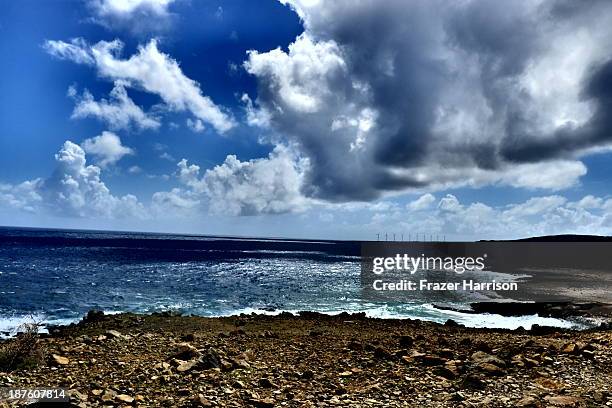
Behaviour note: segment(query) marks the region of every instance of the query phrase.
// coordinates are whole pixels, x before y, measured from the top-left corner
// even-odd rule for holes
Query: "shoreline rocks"
[[[84,407],[122,406],[163,407],[381,407],[515,407],[612,406],[612,330],[571,331],[559,330],[545,334],[469,328],[408,320],[383,320],[345,314],[330,316],[309,312],[298,315],[269,316],[247,315],[218,318],[186,316],[128,314],[90,317],[77,325],[61,328],[56,334],[39,339],[49,358],[40,366],[9,372],[0,372],[0,387],[62,387],[70,390],[73,406]]]

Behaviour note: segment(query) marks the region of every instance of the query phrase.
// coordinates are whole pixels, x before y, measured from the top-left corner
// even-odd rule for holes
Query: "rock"
[[[82,320],[85,323],[92,323],[102,321],[106,318],[105,317],[104,312],[100,310],[89,310],[87,314]]]
[[[134,402],[134,398],[126,394],[120,394],[116,396],[116,400],[124,403],[131,404]]]
[[[559,330],[557,328],[548,326],[542,326],[537,324],[533,324],[530,330],[531,334],[534,335],[546,335],[555,333]]]
[[[275,404],[274,400],[270,399],[271,398],[259,399],[255,398],[251,398],[247,400],[249,404],[257,408],[273,408]]]
[[[195,333],[186,333],[180,338],[185,342],[191,342],[195,341],[196,337]]]
[[[562,347],[561,352],[566,353],[572,354],[576,352],[577,350],[576,344],[574,343],[567,343]]]
[[[350,350],[355,351],[359,351],[363,350],[363,345],[360,343],[356,341],[351,341],[347,344],[347,348]]]
[[[447,319],[447,321],[443,324],[447,327],[459,327],[460,325],[455,320],[451,319]]]
[[[234,365],[229,361],[222,359],[221,360],[221,369],[224,371],[231,371],[234,367]]]
[[[231,359],[228,361],[232,364],[232,368],[235,369],[249,369],[250,367],[250,365],[246,360],[242,359]]]
[[[479,363],[477,366],[478,369],[488,374],[493,375],[504,375],[506,371],[502,369],[496,365],[488,363]]]
[[[169,363],[165,362],[161,362],[156,364],[152,367],[155,369],[167,370],[171,368],[171,366]]]
[[[374,349],[374,357],[378,359],[390,359],[392,356],[388,351],[383,348],[379,346]]]
[[[420,360],[424,365],[429,366],[435,366],[444,365],[447,360],[439,356],[435,355],[429,355],[429,354],[420,358]]]
[[[259,379],[258,383],[260,387],[265,388],[276,388],[276,386],[271,380],[266,377],[263,377]]]
[[[196,360],[188,360],[190,361],[185,361],[178,365],[177,370],[179,372],[185,372],[189,371],[198,365],[199,362]]]
[[[189,360],[200,357],[201,353],[192,345],[186,342],[183,342],[178,344],[174,353],[171,357],[172,358],[183,360]]]
[[[435,367],[432,371],[433,374],[447,379],[451,380],[457,377],[457,373],[450,369],[446,367]]]
[[[490,345],[483,341],[476,341],[478,342],[474,343],[474,347],[477,351],[481,351],[487,353],[491,353],[492,351]]]
[[[534,359],[528,358],[524,358],[524,363],[529,367],[535,367],[540,365],[540,362]]]
[[[70,361],[67,357],[61,356],[57,354],[52,354],[52,358],[54,363],[57,365],[67,365],[71,362]]]
[[[479,377],[472,374],[469,374],[463,379],[462,384],[463,387],[477,389],[483,389],[486,387],[486,383],[481,379]]]
[[[278,334],[274,333],[269,330],[265,330],[261,335],[261,337],[272,339],[278,339]]]
[[[84,394],[80,392],[77,390],[70,390],[70,397],[78,401],[87,401],[88,399],[88,398],[87,394]]]
[[[465,400],[466,398],[465,394],[463,392],[457,391],[459,392],[456,392],[451,395],[450,396],[449,400],[451,401],[460,402]]]
[[[349,377],[353,375],[353,372],[351,371],[345,371],[340,373],[339,372],[339,377]]]
[[[601,391],[595,391],[592,396],[593,400],[599,403],[605,402],[606,398],[606,393]]]
[[[120,339],[124,339],[126,337],[118,331],[116,330],[107,330],[105,334],[109,337],[114,338]]]
[[[113,390],[108,389],[102,394],[101,399],[102,401],[106,402],[110,402],[114,400],[117,395],[117,393]]]
[[[206,408],[212,408],[214,405],[206,398],[201,394],[197,394],[199,395],[193,400],[194,406],[196,406]]]
[[[540,406],[539,402],[533,397],[529,396],[527,396],[516,402],[515,406],[521,408],[535,408]]]
[[[399,337],[399,343],[400,347],[407,348],[412,347],[414,343],[414,339],[412,336],[408,335],[403,335]]]
[[[590,359],[594,359],[595,355],[595,352],[590,350],[585,350],[587,349],[581,351],[582,355],[583,356]]]
[[[553,390],[557,390],[563,387],[562,386],[561,384],[547,377],[540,377],[535,380],[536,384],[540,387],[544,389]]]
[[[198,367],[202,369],[208,369],[219,368],[222,366],[220,357],[218,352],[213,348],[209,348],[209,350],[201,356],[198,360]]]
[[[499,367],[505,367],[506,365],[505,361],[504,361],[499,358],[487,353],[483,351],[478,351],[473,353],[469,360],[477,364],[491,364],[495,365]]]
[[[301,373],[300,378],[303,380],[309,380],[313,378],[314,376],[314,375],[313,371],[309,370],[305,370],[305,371]]]
[[[573,407],[579,405],[582,399],[576,397],[570,396],[560,395],[558,396],[549,396],[545,397],[546,401],[553,406],[566,407]]]
[[[409,356],[402,356],[401,359],[405,364],[412,364],[414,362],[414,358],[413,358]]]

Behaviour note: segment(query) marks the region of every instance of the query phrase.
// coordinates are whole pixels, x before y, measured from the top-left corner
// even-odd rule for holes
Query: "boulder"
[[[201,353],[192,345],[186,342],[182,342],[177,345],[176,350],[171,357],[176,359],[183,360],[189,360],[200,357]]]
[[[477,364],[491,364],[495,365],[499,367],[506,367],[506,362],[499,358],[487,353],[483,351],[478,351],[473,353],[469,360]]]

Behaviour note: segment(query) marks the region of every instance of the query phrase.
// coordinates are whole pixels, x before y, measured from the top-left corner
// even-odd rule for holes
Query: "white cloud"
[[[67,140],[55,156],[56,166],[52,175],[45,179],[38,179],[24,182],[16,186],[5,186],[0,189],[0,201],[12,208],[38,213],[46,212],[74,217],[103,218],[147,218],[147,212],[144,206],[139,202],[135,196],[129,194],[121,197],[113,195],[100,177],[101,171],[99,167],[87,164],[85,151],[78,145]]]
[[[143,8],[151,10],[154,13],[160,15],[164,15],[168,13],[168,6],[175,1],[173,0],[95,0],[91,2],[98,10],[101,15],[130,15]]]
[[[96,101],[89,91],[85,89],[79,98],[74,87],[69,88],[68,94],[75,99],[76,105],[71,116],[74,119],[89,117],[94,117],[105,122],[112,130],[128,129],[132,126],[139,129],[157,129],[161,126],[159,120],[155,117],[146,113],[130,99],[125,88],[128,83],[118,80],[111,91],[109,100],[103,99]]]
[[[21,183],[15,186],[4,184],[0,184],[0,205],[9,208],[23,210],[29,212],[35,212],[36,207],[40,205],[43,199],[40,193],[40,189],[43,182],[40,178],[35,180],[27,181]]]
[[[170,153],[163,151],[159,156],[161,159],[173,162],[177,161],[176,160]]]
[[[326,42],[314,42],[308,35],[302,35],[289,45],[289,52],[287,53],[278,48],[262,54],[254,50],[248,52],[248,59],[244,64],[245,68],[249,73],[267,81],[266,86],[278,94],[281,107],[302,113],[313,113],[320,110],[323,102],[332,96],[333,88],[323,86],[335,77],[342,78],[342,72],[347,68],[336,43],[332,41]]]
[[[502,213],[506,217],[523,217],[536,215],[550,211],[563,205],[567,201],[565,198],[558,195],[552,195],[554,196],[534,197],[521,204],[513,205],[507,210]]]
[[[189,118],[186,120],[186,124],[188,128],[197,133],[202,133],[205,129],[205,128],[202,121],[198,119],[193,120]]]
[[[206,171],[203,180],[211,212],[235,215],[254,215],[264,213],[278,213],[302,211],[306,208],[307,204],[301,192],[304,162],[297,161],[288,149],[278,146],[267,159],[258,159],[242,162],[232,155],[228,156],[224,163]]]
[[[177,176],[179,180],[186,188],[160,193],[157,200],[167,202],[174,202],[183,207],[196,201],[205,203],[209,213],[239,216],[240,215],[277,214],[289,212],[301,212],[308,208],[309,202],[301,193],[303,173],[307,163],[295,157],[287,147],[279,146],[267,157],[242,162],[233,155],[227,156],[224,162],[206,171],[201,176],[200,167],[194,164],[190,164],[184,159],[179,162]]]
[[[296,146],[311,165],[305,176],[307,196],[332,201],[371,200],[408,191],[439,190],[460,186],[507,185],[519,188],[561,190],[576,185],[587,170],[579,158],[611,145],[605,83],[610,55],[607,39],[612,33],[608,23],[612,10],[607,2],[590,2],[571,9],[555,1],[507,2],[501,6],[480,0],[461,2],[451,7],[439,0],[407,2],[400,0],[380,2],[280,0],[292,7],[302,19],[305,30],[286,50],[250,51],[244,66],[257,79],[259,92],[254,102],[244,97],[249,124],[267,127]],[[366,36],[362,27],[370,27]]]
[[[88,4],[94,15],[93,21],[112,29],[128,29],[137,33],[142,33],[150,31],[159,31],[169,27],[171,14],[168,7],[176,0],[89,0]]]
[[[133,155],[134,153],[133,149],[122,145],[120,138],[112,132],[105,131],[100,135],[87,139],[82,143],[82,147],[85,152],[96,157],[97,159],[97,163],[103,168],[109,165],[113,165],[122,158],[127,155]]]
[[[159,217],[177,216],[192,217],[201,215],[203,209],[201,208],[202,203],[199,197],[192,192],[178,188],[174,188],[170,191],[166,192],[157,192],[153,194],[151,207],[152,213],[157,215]]]
[[[418,211],[428,209],[435,202],[435,198],[431,193],[426,193],[415,200],[407,204],[407,209],[414,211]]]
[[[121,59],[120,55],[124,44],[119,39],[110,42],[101,41],[91,47],[80,38],[67,43],[60,41],[46,41],[45,48],[50,54],[58,58],[95,66],[100,76],[114,81],[121,80],[125,86],[136,87],[147,92],[158,95],[173,111],[189,111],[197,118],[204,122],[209,123],[219,132],[225,132],[234,127],[235,123],[231,116],[218,106],[207,96],[203,95],[198,83],[184,75],[177,61],[158,49],[157,40],[153,39],[147,44],[138,48],[138,52],[127,59]]]
[[[268,112],[263,108],[257,109],[254,106],[253,102],[249,96],[249,95],[245,93],[241,96],[241,101],[244,105],[244,110],[245,108],[247,122],[250,126],[267,127],[270,125],[270,116]]]
[[[521,187],[530,189],[541,188],[549,189],[554,191],[564,189],[577,184],[579,179],[587,173],[587,168],[582,162],[571,160],[556,160],[554,161],[522,164],[511,167],[507,171],[500,174],[498,176],[501,183],[515,187]]]
[[[130,167],[129,166],[128,173],[133,174],[138,174],[142,173],[143,169],[136,165],[134,165]]]
[[[58,58],[70,60],[76,63],[81,64],[93,65],[95,61],[89,50],[89,46],[83,38],[74,38],[68,43],[61,41],[47,41],[43,44],[43,48],[51,55]]]
[[[580,200],[576,202],[570,203],[568,205],[569,207],[588,210],[593,209],[598,209],[603,207],[605,202],[602,198],[591,195],[587,195]]]
[[[563,234],[589,234],[612,235],[612,205],[608,208],[602,207],[594,208],[593,205],[605,202],[601,197],[587,196],[575,202],[568,201],[566,197],[556,195],[532,197],[523,202],[493,207],[480,202],[461,203],[456,196],[449,194],[440,199],[437,206],[432,206],[425,210],[413,209],[408,205],[405,211],[375,212],[367,228],[371,231],[391,231],[402,232],[407,239],[409,233],[414,240],[417,231],[421,236],[425,233],[428,238],[432,235],[441,238],[445,236],[450,240],[511,239],[535,236]],[[590,210],[580,207],[580,203],[589,203]]]
[[[453,213],[456,213],[464,209],[458,200],[457,197],[451,194],[447,194],[446,196],[441,199],[437,207],[442,211]]]

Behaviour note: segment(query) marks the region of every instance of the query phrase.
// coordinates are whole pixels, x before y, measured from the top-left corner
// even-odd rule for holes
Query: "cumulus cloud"
[[[75,217],[108,218],[127,218],[131,217],[146,218],[146,210],[134,195],[114,196],[100,177],[101,171],[99,167],[87,164],[85,151],[78,145],[70,141],[66,141],[60,150],[55,156],[56,166],[52,175],[48,178],[31,180],[15,186],[3,186],[0,190],[0,202],[7,203],[12,208],[40,213],[45,212]]]
[[[246,161],[241,161],[234,155],[227,156],[224,162],[202,173],[198,165],[190,164],[184,159],[179,162],[176,175],[183,187],[156,194],[155,198],[159,207],[175,204],[178,210],[192,209],[201,204],[209,213],[240,216],[306,211],[310,203],[300,192],[304,170],[308,162],[297,159],[288,147],[277,146],[268,157]]]
[[[418,231],[419,235],[426,234],[428,240],[431,235],[441,238],[445,236],[450,240],[507,239],[556,234],[595,234],[608,235],[612,234],[612,200],[601,197],[586,196],[576,202],[559,195],[537,196],[520,203],[492,206],[480,202],[462,203],[455,195],[447,194],[439,200],[437,206],[430,206],[424,210],[408,205],[405,211],[377,212],[371,216],[369,228],[375,231],[390,231],[403,232],[406,238],[410,232],[413,239]],[[605,203],[611,204],[607,209]]]
[[[105,131],[100,135],[87,139],[82,143],[82,147],[85,152],[97,158],[97,163],[103,168],[109,165],[113,165],[122,158],[127,155],[134,155],[134,150],[123,145],[119,137],[111,132]]]
[[[281,213],[304,210],[306,203],[299,189],[302,183],[302,167],[286,149],[277,147],[267,159],[259,159],[242,162],[232,155],[228,156],[224,163],[206,171],[203,179],[212,212],[227,213],[234,215],[254,215],[264,213]]]
[[[203,95],[199,84],[185,75],[176,60],[158,49],[157,40],[153,39],[148,44],[139,46],[137,53],[126,59],[121,58],[123,43],[117,39],[111,42],[101,41],[91,46],[82,39],[73,39],[69,43],[51,40],[45,42],[44,47],[50,54],[58,58],[94,66],[101,77],[114,81],[120,80],[123,87],[131,86],[159,96],[169,108],[175,111],[188,111],[204,123],[210,123],[218,132],[226,132],[235,125],[233,118],[225,110],[218,106],[207,96]]]
[[[165,191],[153,193],[151,207],[152,213],[162,217],[171,214],[174,216],[192,216],[200,214],[205,210],[202,202],[197,193],[187,190],[179,188],[174,188],[170,191]]]
[[[0,206],[31,212],[35,212],[37,206],[41,204],[43,198],[40,193],[40,188],[42,185],[42,179],[34,179],[36,180],[26,181],[14,186],[6,184],[0,184]]]
[[[146,113],[137,105],[132,100],[127,93],[126,87],[127,83],[123,81],[116,81],[113,88],[110,93],[110,100],[103,99],[96,101],[91,93],[86,88],[81,96],[78,95],[76,88],[70,86],[68,94],[77,102],[70,118],[77,119],[88,117],[94,117],[105,122],[110,128],[114,130],[135,128],[140,129],[157,129],[161,126],[159,120],[155,117]]]
[[[139,33],[162,30],[169,26],[171,14],[168,7],[176,0],[89,0],[88,4],[94,15],[93,21],[112,29],[128,29],[134,32]]]
[[[435,201],[435,196],[429,193],[428,193],[421,196],[417,199],[409,203],[407,206],[408,210],[417,211],[428,209]]]
[[[508,2],[502,4],[478,0],[452,4],[435,0],[333,1],[280,0],[297,11],[306,29],[285,51],[279,48],[266,52],[250,51],[244,68],[258,80],[257,100],[244,99],[250,124],[264,124],[296,145],[302,155],[310,161],[303,190],[306,195],[332,201],[371,200],[383,194],[413,190],[501,184],[524,188],[563,189],[573,185],[587,172],[579,157],[612,146],[610,112],[612,67],[610,48],[612,5],[603,1],[583,2],[577,7],[566,1]]]

